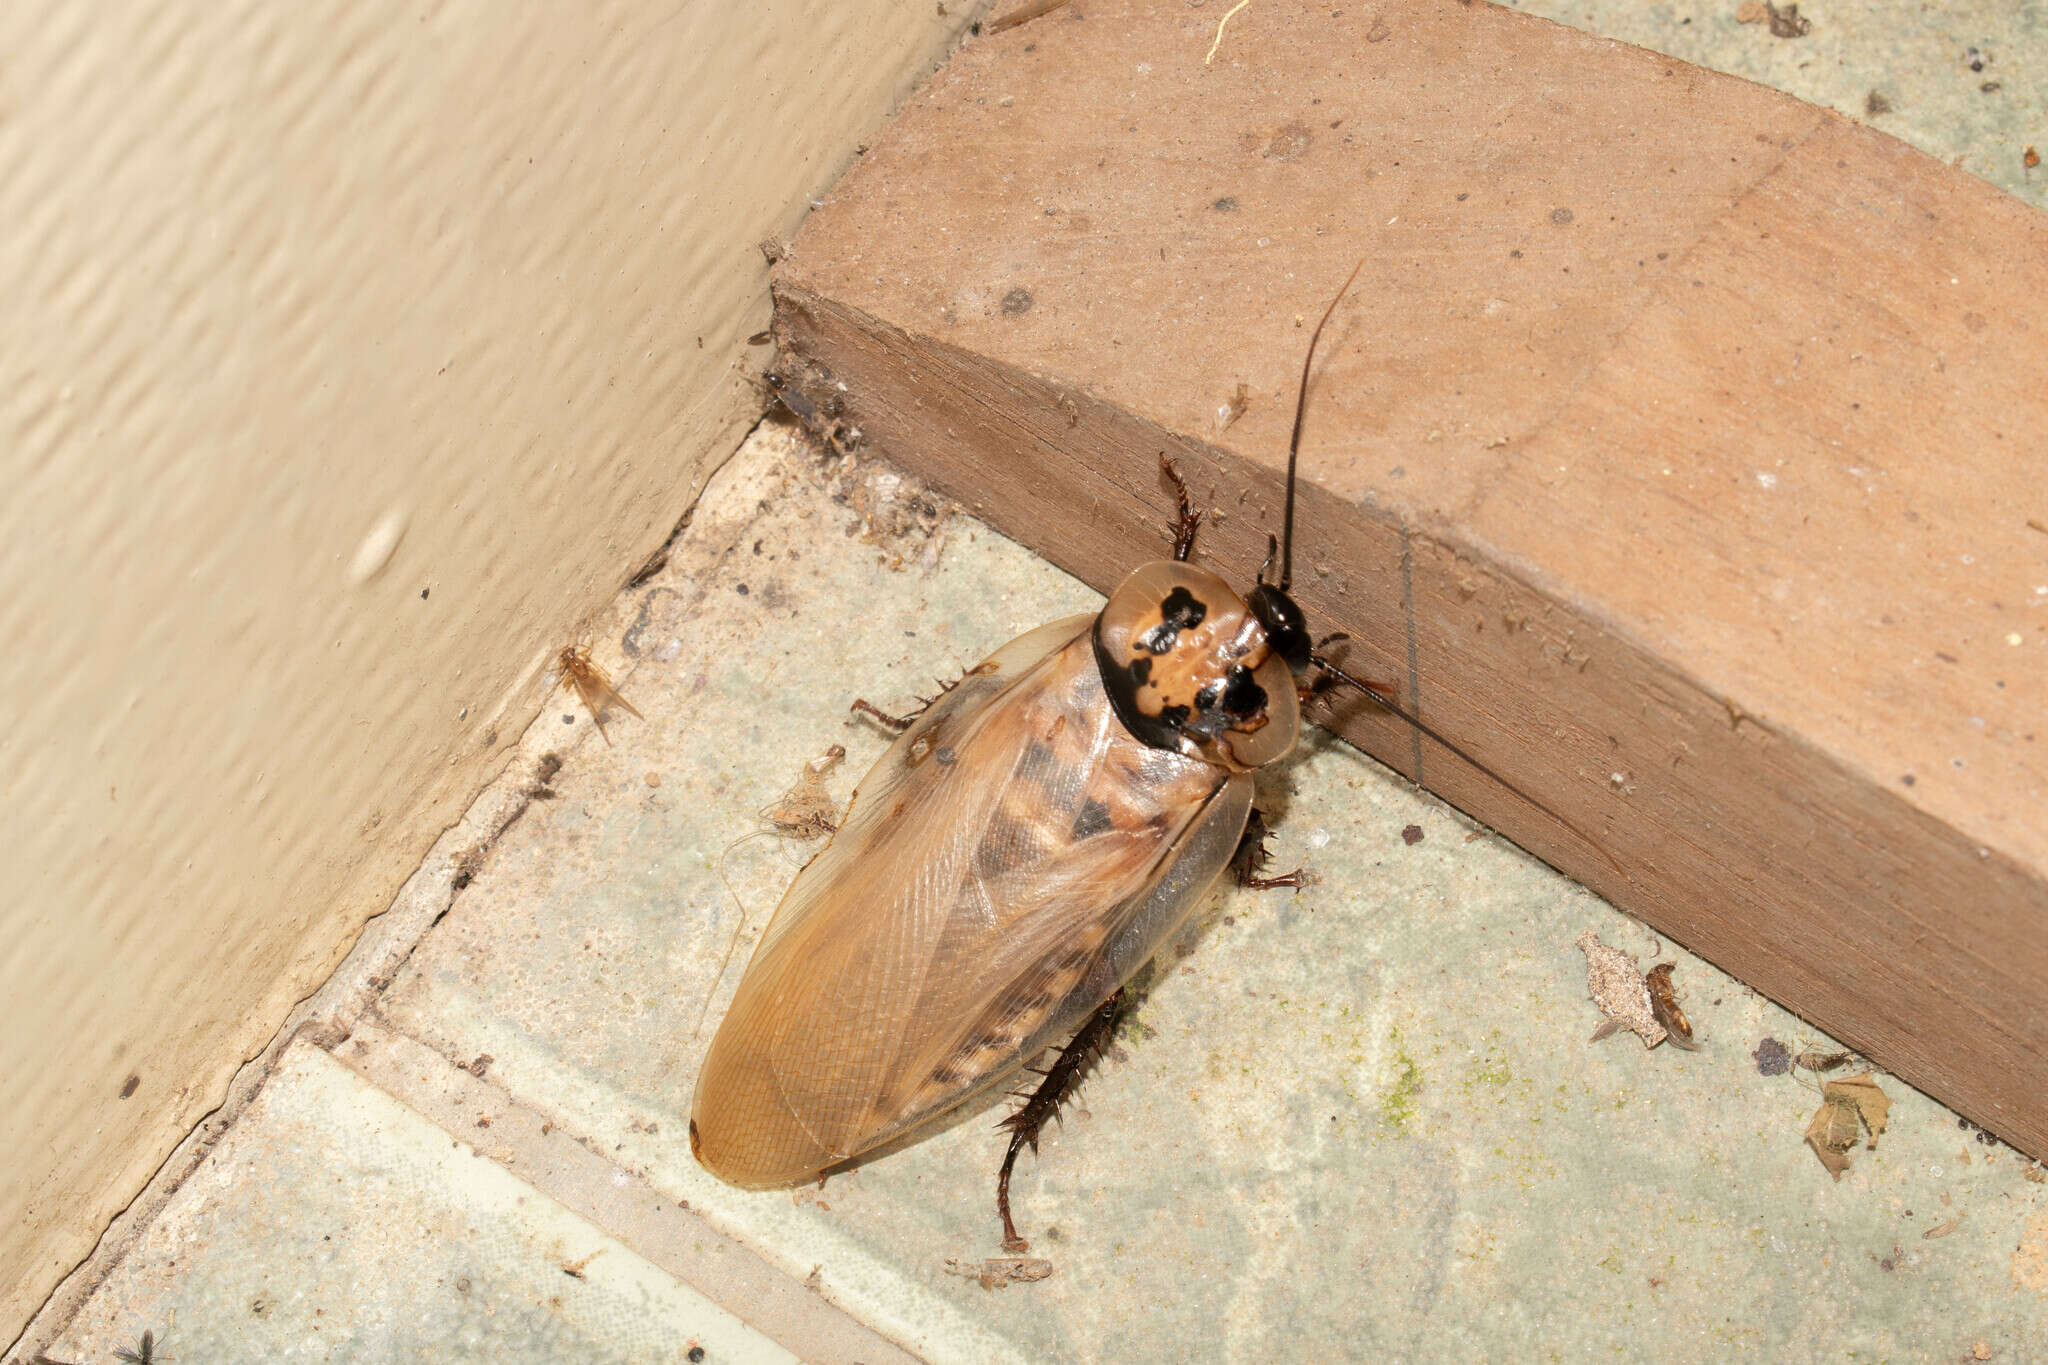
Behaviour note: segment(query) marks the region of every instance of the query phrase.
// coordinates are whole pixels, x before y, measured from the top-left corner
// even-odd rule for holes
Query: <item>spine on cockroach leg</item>
[[[1119,1022],[1126,995],[1121,988],[1101,1004],[1065,1046],[1039,1084],[1019,1108],[997,1126],[1010,1129],[1011,1135],[999,1176],[998,1207],[1004,1230],[1003,1249],[1015,1255],[1029,1251],[1029,1243],[1017,1234],[1009,1206],[1009,1182],[1020,1149],[1028,1145],[1036,1155],[1039,1135],[1045,1122],[1056,1117],[1106,1047]]]

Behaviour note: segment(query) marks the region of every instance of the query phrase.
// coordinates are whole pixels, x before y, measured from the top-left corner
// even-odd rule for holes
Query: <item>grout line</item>
[[[332,1050],[334,1058],[362,1078],[627,1245],[640,1255],[804,1359],[822,1365],[917,1365],[919,1358],[824,1299],[641,1178],[615,1166],[564,1129],[516,1101],[509,1092],[412,1037],[379,1024],[364,1023]]]

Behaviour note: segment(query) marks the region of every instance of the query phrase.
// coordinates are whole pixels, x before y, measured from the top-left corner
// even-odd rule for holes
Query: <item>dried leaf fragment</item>
[[[950,1273],[976,1280],[984,1290],[1003,1288],[1014,1282],[1033,1282],[1047,1279],[1053,1272],[1053,1262],[1042,1258],[1010,1256],[987,1258],[978,1264],[958,1259],[949,1259],[944,1267]]]
[[[1965,1219],[1965,1215],[1959,1213],[1941,1223],[1926,1229],[1922,1234],[1923,1239],[1937,1239],[1951,1234],[1961,1226]]]
[[[1852,1104],[1869,1134],[1867,1146],[1874,1148],[1876,1139],[1886,1128],[1890,1100],[1876,1084],[1873,1072],[1828,1082],[1823,1091],[1824,1099]]]
[[[1602,943],[1594,932],[1588,929],[1574,943],[1586,955],[1588,970],[1588,993],[1592,1000],[1613,1023],[1636,1033],[1643,1039],[1646,1048],[1655,1046],[1668,1036],[1667,1029],[1655,1018],[1649,987],[1644,976],[1631,955]]]
[[[1886,1126],[1890,1102],[1877,1085],[1871,1073],[1828,1082],[1823,1090],[1823,1101],[1810,1120],[1804,1137],[1824,1166],[1837,1179],[1850,1166],[1846,1153],[1853,1148],[1861,1131],[1868,1129],[1867,1146],[1872,1147]]]
[[[1823,1101],[1810,1120],[1805,1132],[1805,1139],[1825,1168],[1836,1180],[1851,1165],[1846,1154],[1855,1144],[1859,1131],[1859,1121],[1854,1103],[1829,1099]]]

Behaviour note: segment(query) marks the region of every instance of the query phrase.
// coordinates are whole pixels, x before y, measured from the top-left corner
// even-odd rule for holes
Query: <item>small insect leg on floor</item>
[[[1064,1047],[1053,1064],[1042,1073],[1043,1079],[1021,1106],[997,1126],[1009,1128],[1011,1135],[998,1180],[997,1203],[1004,1229],[1003,1250],[1013,1254],[1028,1252],[1031,1246],[1016,1232],[1009,1205],[1009,1183],[1018,1152],[1028,1144],[1035,1155],[1044,1122],[1057,1117],[1116,1031],[1127,994],[1121,988],[1101,1004]]]

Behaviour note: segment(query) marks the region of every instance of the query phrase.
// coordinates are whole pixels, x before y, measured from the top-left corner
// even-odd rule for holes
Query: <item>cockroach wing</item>
[[[841,830],[790,887],[747,968],[699,1075],[690,1133],[699,1161],[729,1183],[756,1188],[796,1183],[885,1145],[909,1140],[1067,1035],[1174,932],[1227,863],[1246,824],[1251,777],[1137,741],[1122,726],[1105,698],[1085,616],[1028,632],[999,651],[922,714],[863,778]]]

